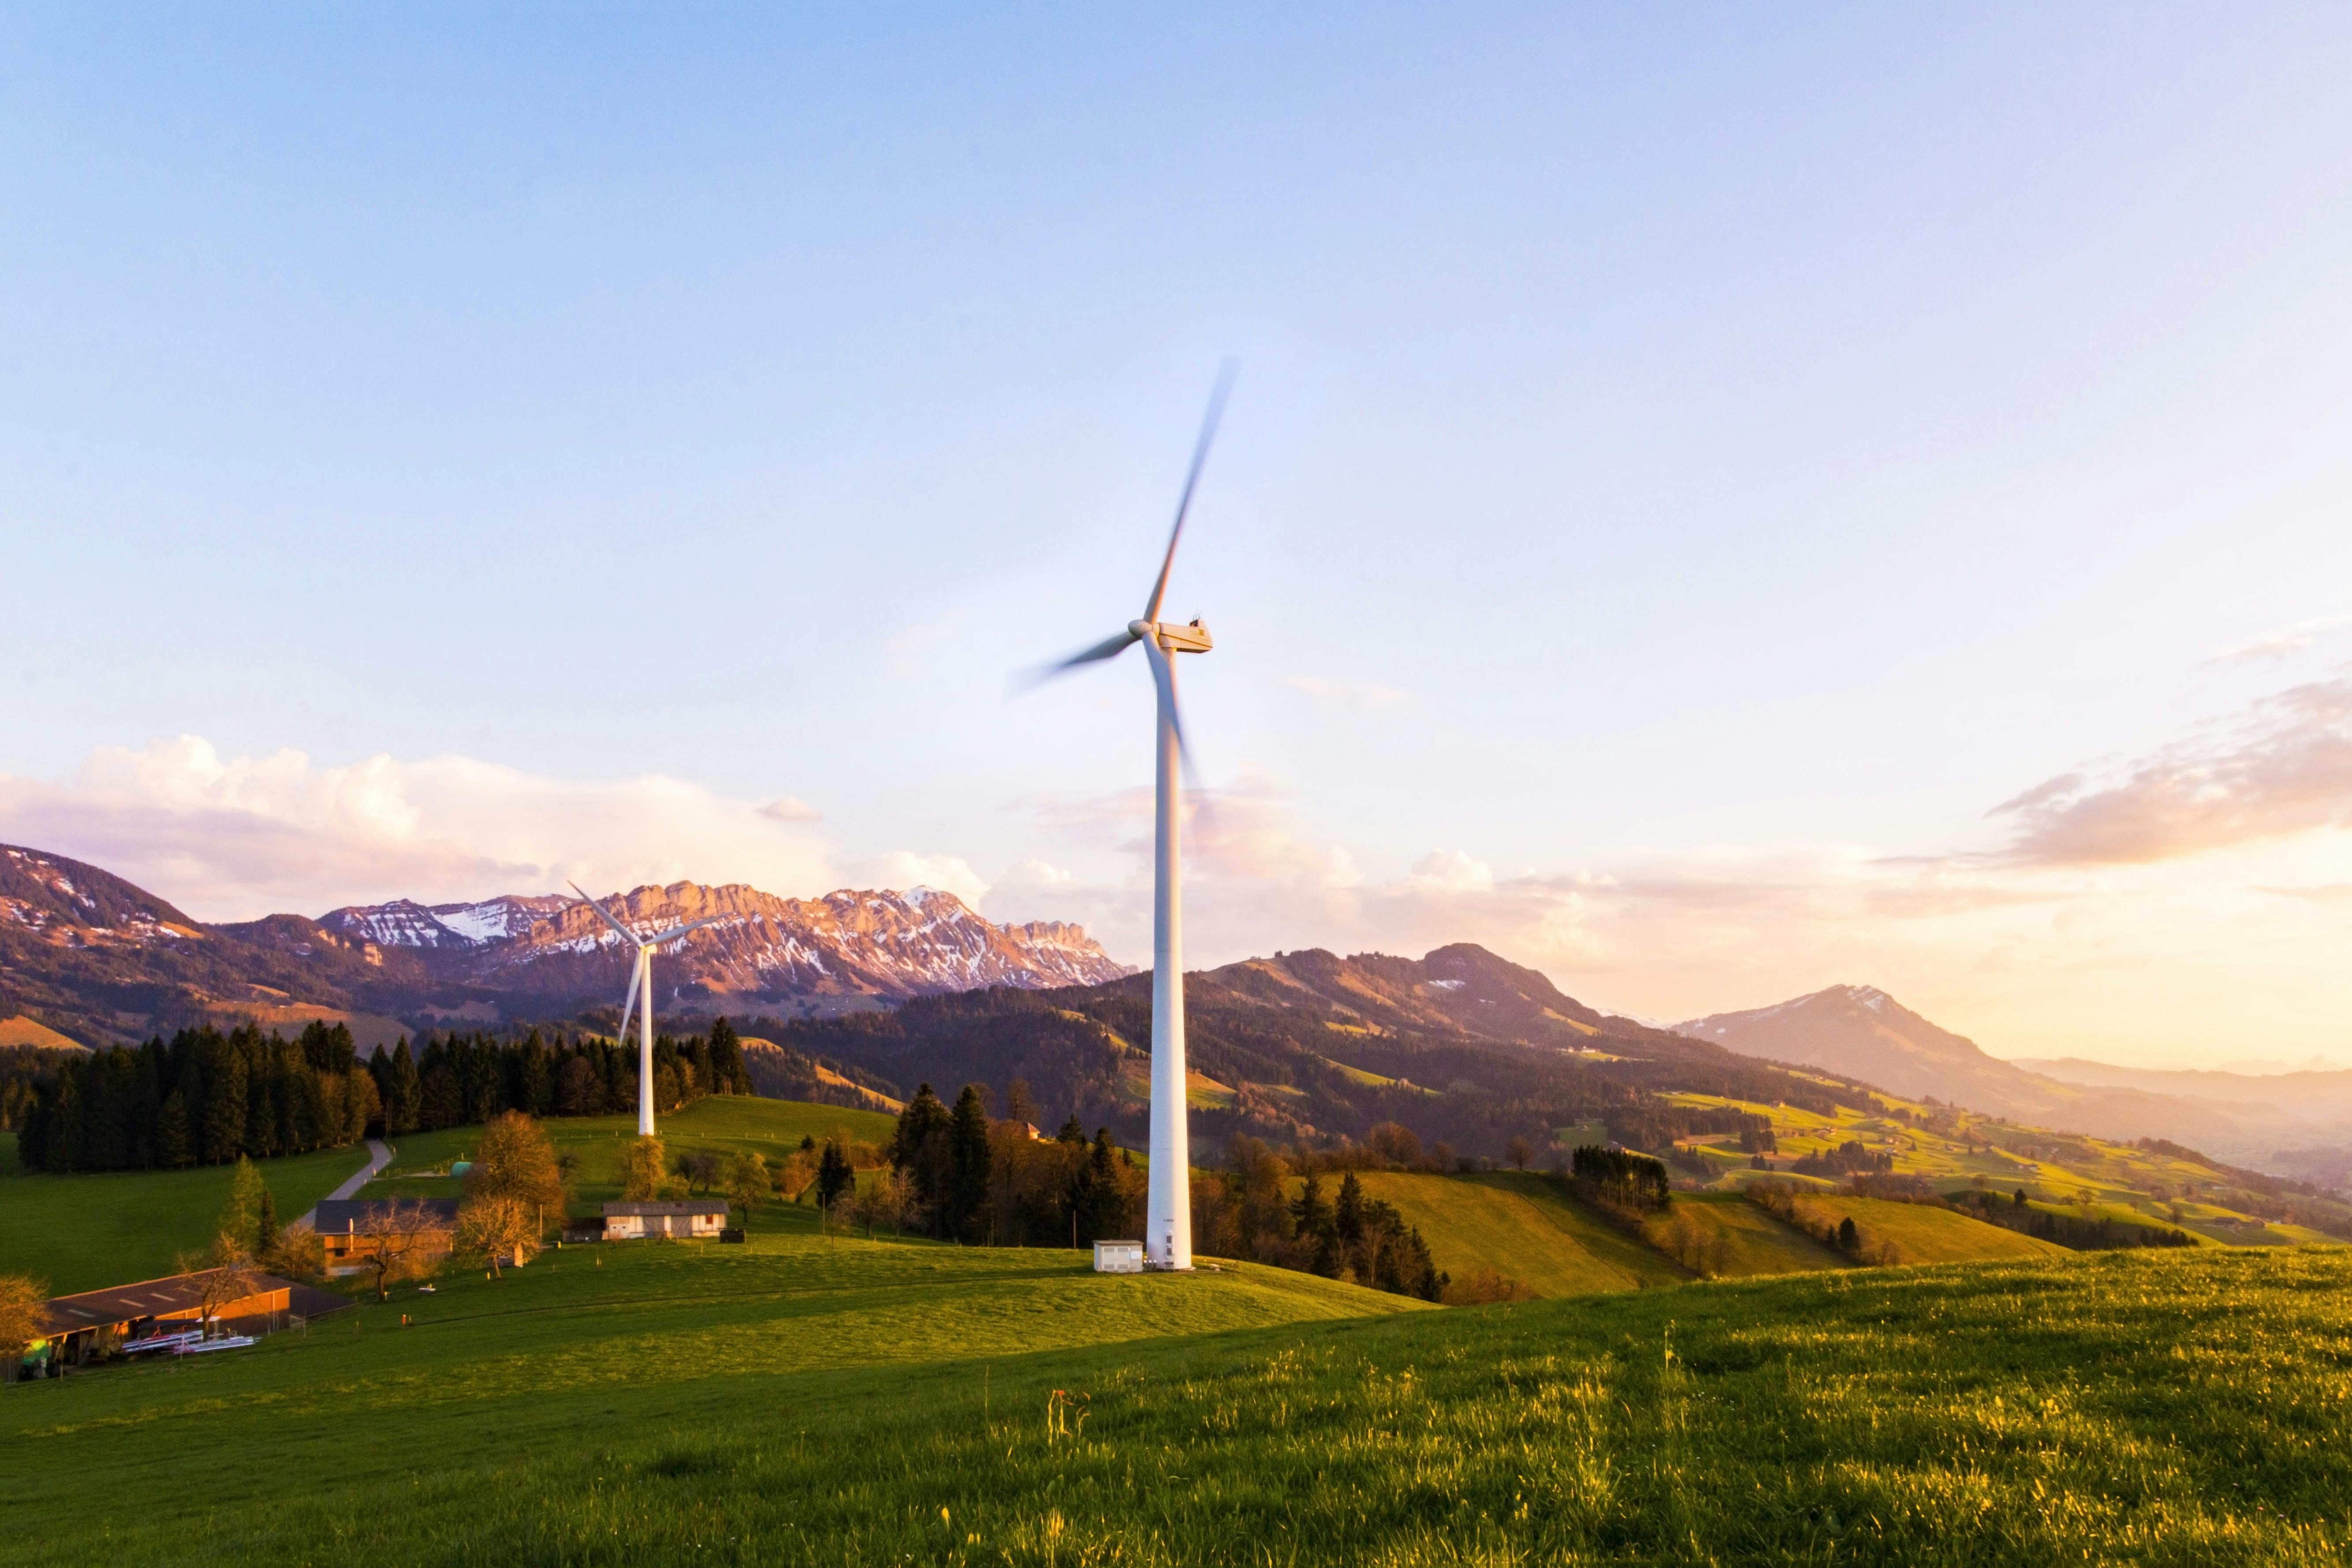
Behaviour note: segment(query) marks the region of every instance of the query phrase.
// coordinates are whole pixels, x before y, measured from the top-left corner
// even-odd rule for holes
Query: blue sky
[[[918,878],[959,889],[996,918],[1077,918],[1141,958],[1150,681],[1131,662],[1007,701],[1008,671],[1106,635],[1139,610],[1216,361],[1244,364],[1170,600],[1220,643],[1184,668],[1189,719],[1221,808],[1198,836],[1192,956],[1484,940],[1598,1004],[1667,1019],[1868,982],[1996,1048],[2177,1061],[2352,1052],[2346,678],[2352,484],[2352,19],[2335,7],[1889,10],[1574,8],[598,13],[11,9],[0,32],[0,532],[16,593],[0,670],[0,833],[122,869],[203,916],[688,876],[798,892]]]

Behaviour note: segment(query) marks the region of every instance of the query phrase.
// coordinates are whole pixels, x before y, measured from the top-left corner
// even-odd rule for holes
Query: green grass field
[[[1438,1267],[1460,1281],[1486,1268],[1517,1280],[1540,1297],[1559,1297],[1637,1289],[1650,1278],[1629,1265],[1619,1248],[1594,1248],[1587,1226],[1568,1220],[1568,1206],[1556,1201],[1547,1206],[1506,1183],[1431,1174],[1365,1172],[1359,1178],[1368,1196],[1393,1204],[1406,1221],[1421,1229]]]
[[[2054,1244],[1997,1226],[1951,1210],[1852,1195],[1808,1194],[1799,1201],[1856,1223],[1866,1245],[1875,1240],[1892,1248],[1894,1263],[1906,1264],[2043,1258],[2065,1256],[2068,1250]]]
[[[215,1166],[176,1171],[58,1176],[25,1173],[17,1161],[14,1137],[0,1138],[0,1273],[25,1273],[47,1279],[52,1294],[66,1294],[160,1277],[173,1272],[175,1253],[202,1251],[211,1241],[213,1223],[228,1196],[233,1167]],[[366,1151],[357,1147],[325,1151],[258,1163],[281,1220],[289,1223],[367,1164]]]
[[[1786,1224],[1740,1197],[1715,1194],[1679,1194],[1667,1214],[1653,1219],[1644,1229],[1655,1246],[1670,1253],[1676,1249],[1673,1233],[1677,1223],[1689,1225],[1697,1237],[1706,1272],[1716,1278],[1736,1279],[1808,1272],[1848,1267],[1845,1258]]]
[[[1478,1309],[1429,1310],[1299,1276],[1247,1268],[1189,1278],[1097,1278],[1068,1256],[796,1237],[733,1247],[652,1244],[565,1249],[494,1284],[474,1276],[243,1353],[0,1389],[0,1563],[1854,1563],[2031,1564],[2084,1560],[2187,1564],[2341,1563],[2352,1519],[2352,1255],[2336,1248],[2190,1249],[1910,1269],[1855,1269]]]
[[[840,1130],[864,1143],[887,1143],[895,1129],[895,1119],[879,1112],[750,1097],[716,1096],[700,1100],[657,1122],[659,1135],[670,1154],[698,1149],[727,1152],[758,1152],[776,1165],[798,1150],[804,1136],[822,1142]],[[622,1194],[622,1163],[637,1132],[634,1115],[591,1118],[554,1118],[542,1123],[560,1152],[572,1152],[580,1160],[574,1204],[584,1212]],[[394,1142],[395,1159],[384,1176],[367,1185],[363,1196],[457,1196],[463,1184],[454,1179],[425,1174],[469,1156],[480,1134],[477,1126],[408,1135]]]

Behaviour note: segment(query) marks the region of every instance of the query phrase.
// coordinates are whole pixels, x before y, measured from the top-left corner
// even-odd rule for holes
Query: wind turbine
[[[639,937],[596,900],[585,894],[575,882],[569,885],[637,953],[616,1038],[625,1042],[631,1014],[642,988],[646,1003],[639,1015],[641,1048],[639,1096],[639,1136],[649,1137],[655,1134],[653,1063],[654,1053],[652,960],[655,950],[703,927],[717,923],[720,917],[709,917],[678,925],[652,937]]]
[[[1189,1175],[1189,1142],[1180,890],[1181,775],[1192,773],[1176,694],[1173,655],[1210,652],[1213,641],[1199,618],[1181,625],[1161,622],[1160,616],[1181,530],[1238,366],[1229,359],[1220,369],[1184,484],[1163,562],[1142,615],[1121,632],[1045,669],[1041,679],[1116,657],[1134,643],[1143,645],[1157,691],[1155,879],[1149,1176],[1145,1247],[1148,1267],[1182,1271],[1192,1267]]]

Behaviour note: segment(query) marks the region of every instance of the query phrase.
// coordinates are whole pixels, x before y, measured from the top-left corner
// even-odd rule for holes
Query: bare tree
[[[391,1284],[429,1278],[436,1271],[447,1250],[441,1235],[442,1222],[433,1211],[417,1200],[393,1200],[373,1210],[366,1225],[352,1233],[370,1244],[359,1259],[373,1276],[380,1301],[388,1300]]]

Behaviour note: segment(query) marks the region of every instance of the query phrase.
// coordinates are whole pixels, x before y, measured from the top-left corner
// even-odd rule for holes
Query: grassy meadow
[[[722,1152],[759,1152],[775,1166],[799,1149],[803,1138],[825,1139],[844,1131],[857,1142],[887,1144],[896,1120],[881,1112],[751,1097],[712,1096],[657,1120],[658,1133],[670,1154],[698,1149]],[[595,1205],[622,1196],[625,1153],[637,1135],[633,1114],[591,1118],[553,1118],[542,1123],[560,1152],[577,1156],[576,1206],[593,1214]],[[362,1196],[456,1196],[463,1190],[461,1181],[443,1174],[454,1162],[469,1158],[481,1129],[469,1126],[408,1135],[394,1142],[394,1160],[384,1174],[364,1187]]]
[[[1191,1277],[1097,1278],[1068,1255],[822,1238],[764,1233],[748,1245],[567,1247],[494,1283],[473,1275],[240,1354],[0,1389],[0,1563],[1459,1563],[1643,1562],[2337,1563],[2352,1538],[2352,1254],[2339,1248],[2182,1249],[1902,1269],[1849,1269],[1472,1309],[1434,1310],[1300,1276],[1247,1268]]]
[[[0,1273],[25,1273],[47,1279],[53,1294],[66,1294],[163,1276],[173,1271],[175,1254],[203,1251],[212,1239],[214,1221],[228,1197],[233,1167],[213,1166],[163,1172],[131,1172],[61,1176],[26,1173],[17,1161],[14,1137],[0,1137]],[[354,1146],[262,1162],[258,1167],[282,1221],[293,1220],[367,1164],[367,1151]]]

